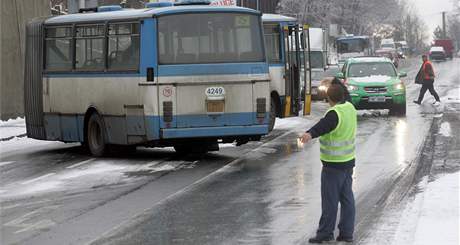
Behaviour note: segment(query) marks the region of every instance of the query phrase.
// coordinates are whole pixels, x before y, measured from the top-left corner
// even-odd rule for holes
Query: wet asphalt
[[[321,166],[317,141],[303,146],[297,143],[297,136],[318,120],[328,107],[324,102],[316,102],[313,106],[313,115],[303,118],[292,118],[260,142],[256,142],[240,147],[225,145],[220,151],[201,157],[176,155],[172,149],[139,149],[136,154],[121,154],[109,158],[93,159],[76,144],[36,141],[25,138],[1,143],[0,182],[0,202],[1,244],[257,244],[303,244],[307,237],[314,234],[320,213],[319,181]],[[403,68],[410,74],[406,80],[408,108],[407,117],[392,117],[385,111],[360,111],[357,141],[357,164],[354,175],[354,188],[357,206],[356,242],[368,234],[370,225],[375,219],[375,208],[384,204],[401,179],[423,162],[421,156],[429,135],[434,133],[433,123],[443,119],[455,123],[460,107],[460,59],[434,65],[438,75],[436,86],[445,105],[438,107],[431,106],[429,92],[425,97],[426,102],[421,106],[410,103],[418,94],[419,87],[411,83],[418,69],[419,62],[407,61]],[[444,154],[438,153],[437,159]]]

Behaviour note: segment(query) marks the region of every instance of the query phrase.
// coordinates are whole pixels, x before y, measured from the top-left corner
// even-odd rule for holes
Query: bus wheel
[[[209,150],[209,144],[199,142],[194,144],[189,143],[183,144],[174,145],[175,152],[181,155],[195,154],[202,155],[206,154]]]
[[[86,144],[89,150],[92,155],[98,157],[102,156],[106,153],[107,149],[106,140],[105,129],[103,125],[102,119],[97,113],[93,113],[89,119],[88,121],[87,130],[87,140]]]
[[[276,118],[276,103],[274,98],[271,98],[270,110],[269,123],[269,131],[270,133],[273,129],[275,124]]]

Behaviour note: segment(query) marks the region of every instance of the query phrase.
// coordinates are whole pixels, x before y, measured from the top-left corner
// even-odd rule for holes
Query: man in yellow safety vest
[[[355,217],[355,203],[352,188],[352,181],[353,169],[355,165],[355,142],[357,122],[357,114],[353,105],[345,100],[343,87],[336,84],[331,84],[327,91],[328,100],[331,107],[320,121],[300,137],[301,143],[308,143],[311,139],[319,137],[320,147],[320,159],[323,165],[321,176],[321,189],[322,213],[317,231],[315,236],[309,239],[309,243],[320,243],[330,241],[334,239],[333,233],[335,228],[339,201],[341,206],[340,219],[338,226],[339,234],[336,241],[353,242],[353,238]]]

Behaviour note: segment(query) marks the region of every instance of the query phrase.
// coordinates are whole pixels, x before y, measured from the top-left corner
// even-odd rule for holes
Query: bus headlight
[[[403,90],[405,87],[403,83],[400,83],[393,85],[393,90]]]
[[[353,85],[347,85],[347,89],[350,91],[354,91],[358,90],[358,87]]]

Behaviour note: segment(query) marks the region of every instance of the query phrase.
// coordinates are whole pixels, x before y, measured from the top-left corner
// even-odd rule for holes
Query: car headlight
[[[358,87],[353,85],[347,85],[347,89],[350,91],[354,91],[358,90]]]
[[[400,83],[393,85],[393,90],[403,90],[405,87],[403,83]]]
[[[318,90],[322,91],[326,91],[327,89],[327,87],[323,85],[320,85],[318,88]]]

